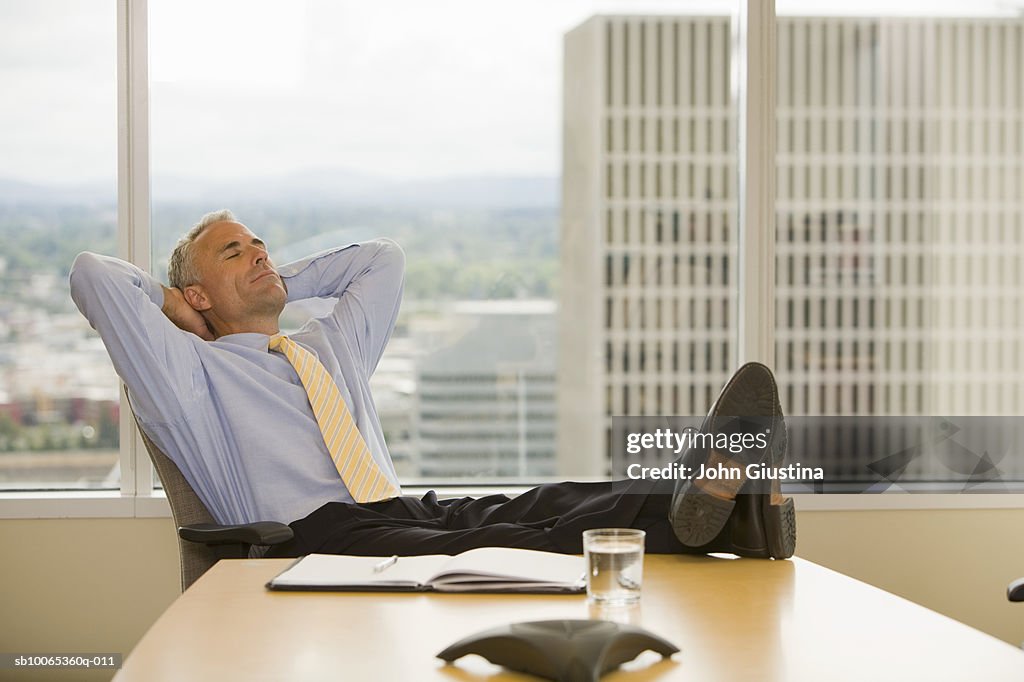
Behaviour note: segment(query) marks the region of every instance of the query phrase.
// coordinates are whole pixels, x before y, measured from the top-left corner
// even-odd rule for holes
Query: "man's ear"
[[[186,300],[193,309],[199,312],[211,309],[212,305],[205,290],[201,285],[196,284],[185,287],[183,294]]]

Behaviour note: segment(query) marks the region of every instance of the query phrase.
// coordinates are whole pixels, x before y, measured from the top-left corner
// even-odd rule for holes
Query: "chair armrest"
[[[236,544],[259,545],[278,545],[292,539],[294,534],[292,529],[283,523],[268,521],[247,524],[233,525],[222,525],[205,523],[183,526],[178,528],[179,537],[185,540],[210,545]]]
[[[1007,589],[1007,599],[1012,602],[1017,602],[1024,601],[1024,578],[1019,578],[1010,583]]]

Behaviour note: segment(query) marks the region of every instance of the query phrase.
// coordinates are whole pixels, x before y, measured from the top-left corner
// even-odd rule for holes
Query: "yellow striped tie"
[[[306,391],[315,416],[336,468],[354,500],[360,503],[377,501],[397,496],[399,491],[386,477],[373,459],[333,379],[315,356],[284,335],[275,335],[270,338],[269,349],[282,352],[295,369]]]

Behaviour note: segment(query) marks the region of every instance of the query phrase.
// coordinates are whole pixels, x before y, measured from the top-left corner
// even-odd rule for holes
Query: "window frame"
[[[774,355],[775,261],[775,64],[776,14],[775,1],[735,0],[732,42],[732,97],[738,108],[738,171],[739,225],[737,275],[735,363],[757,360],[771,364]],[[149,145],[148,0],[117,0],[118,184],[118,256],[150,272],[151,268],[151,211]],[[90,491],[0,492],[0,519],[91,518],[149,518],[170,516],[164,492],[153,485],[153,467],[122,391],[120,415],[120,489],[116,491]],[[993,495],[795,495],[798,510],[956,509],[1024,508],[1024,493]],[[497,486],[444,488],[445,495],[484,494],[499,490],[513,494],[524,489],[522,482]],[[422,486],[406,486],[410,495],[428,490]]]

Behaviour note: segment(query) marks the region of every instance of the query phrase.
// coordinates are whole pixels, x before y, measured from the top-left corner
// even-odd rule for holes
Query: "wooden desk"
[[[675,643],[682,651],[667,661],[647,651],[628,674],[618,671],[602,679],[608,682],[631,680],[777,680],[781,681],[864,680],[1024,680],[1024,651],[908,601],[809,562],[720,559],[715,557],[647,556],[641,604],[612,618],[643,626]],[[535,679],[505,671],[473,655],[448,666],[433,656],[445,646],[478,630],[517,621],[592,617],[584,596],[545,596],[334,593],[271,593],[263,584],[288,564],[288,560],[236,560],[219,562],[166,611],[129,655],[116,681],[240,680],[453,681]]]

